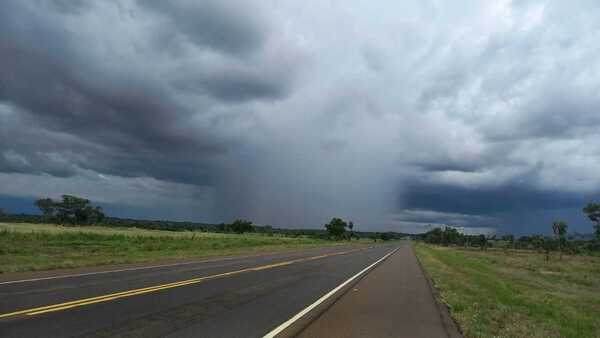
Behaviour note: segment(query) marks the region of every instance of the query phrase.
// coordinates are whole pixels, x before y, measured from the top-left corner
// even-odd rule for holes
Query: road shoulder
[[[299,337],[424,337],[430,338],[439,337],[461,337],[460,333],[445,323],[430,285],[413,251],[412,243],[404,242],[397,252],[370,272],[326,311],[309,325],[300,333]]]

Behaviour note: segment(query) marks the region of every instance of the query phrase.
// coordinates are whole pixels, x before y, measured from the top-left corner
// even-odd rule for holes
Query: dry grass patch
[[[193,258],[220,255],[242,254],[344,244],[349,242],[335,242],[305,237],[268,236],[259,234],[247,234],[239,235],[190,231],[178,232],[129,228],[87,227],[67,227],[44,224],[16,224],[0,223],[0,273],[76,267],[139,262],[156,260]]]

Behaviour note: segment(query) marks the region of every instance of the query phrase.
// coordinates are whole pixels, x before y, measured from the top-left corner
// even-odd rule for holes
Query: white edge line
[[[365,268],[335,288],[301,311],[262,337],[265,338],[273,338],[309,312],[329,298],[342,288],[350,283],[368,270],[382,261],[398,250],[400,248],[396,248],[375,262]]]

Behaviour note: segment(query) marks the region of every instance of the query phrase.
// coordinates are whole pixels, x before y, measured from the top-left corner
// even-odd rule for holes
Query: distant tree
[[[583,211],[588,217],[593,223],[594,221],[595,235],[597,240],[600,241],[600,203],[588,203],[583,209]]]
[[[224,223],[221,223],[216,226],[217,233],[218,232],[228,232],[229,230],[229,225]]]
[[[549,261],[550,255],[551,250],[554,248],[554,244],[551,238],[545,237],[541,239],[542,241],[542,248],[544,249],[545,253],[545,257],[546,261]]]
[[[512,246],[514,242],[515,238],[513,234],[509,234],[502,237],[504,238],[501,239],[505,240],[508,244]]]
[[[567,232],[568,225],[563,221],[557,221],[553,222],[552,227],[553,232],[556,237],[558,242],[557,242],[559,254],[560,259],[562,259],[562,248],[564,244],[565,238],[565,236]]]
[[[469,235],[465,236],[464,235],[464,239],[463,243],[465,247],[465,248],[469,248],[471,245],[471,236],[467,236]]]
[[[523,248],[527,249],[533,242],[533,237],[531,236],[522,236],[517,239],[518,247],[519,248]]]
[[[348,228],[350,233],[349,236],[350,241],[354,235],[353,228],[354,228],[354,224],[351,220],[349,223],[348,221]]]
[[[443,231],[439,228],[434,228],[434,229],[430,231],[425,234],[425,240],[427,243],[436,244],[441,244],[443,239]]]
[[[543,239],[541,236],[537,235],[532,238],[531,242],[536,250],[537,250],[540,254],[543,247]]]
[[[487,246],[488,243],[487,238],[485,235],[481,234],[480,236],[479,234],[479,242],[481,250],[485,250]]]
[[[233,232],[240,234],[244,233],[245,232],[252,232],[254,229],[252,222],[246,220],[240,219],[236,219],[230,226]]]
[[[325,227],[329,235],[338,239],[342,237],[346,231],[346,226],[347,228],[348,224],[340,218],[332,218],[332,219],[329,223],[325,224]]]
[[[102,223],[105,219],[105,215],[102,208],[98,206],[96,207],[86,206],[77,213],[76,218],[80,224],[86,224],[88,225],[93,224],[97,224]]]
[[[0,208],[0,217],[2,217],[8,215],[8,211],[7,213],[6,209],[2,208]]]
[[[393,239],[393,235],[389,232],[388,232],[381,233],[381,237],[380,235],[381,240],[386,241]]]
[[[42,198],[44,199],[40,199],[36,200],[35,205],[39,208],[43,215],[45,219],[50,219],[54,217],[56,212],[56,202],[49,198]]]
[[[78,197],[71,195],[62,195],[62,202],[56,203],[56,216],[59,222],[61,223],[78,224],[87,223],[86,217],[88,214],[84,209],[89,206],[90,201],[87,199]]]
[[[500,237],[504,242],[504,249],[505,253],[508,253],[508,249],[509,249],[513,248],[514,244],[514,235],[510,234]]]
[[[459,244],[461,236],[457,229],[449,227],[446,227],[442,233],[442,244],[446,246],[452,244]]]
[[[374,242],[378,242],[376,241],[380,238],[380,234],[376,232],[375,233],[371,233],[370,238],[373,239]]]
[[[71,224],[86,225],[100,223],[106,218],[101,207],[94,207],[90,205],[90,201],[86,199],[70,195],[63,195],[61,201],[55,201],[49,198],[38,199],[34,204],[42,211],[45,221],[56,221],[61,224]]]

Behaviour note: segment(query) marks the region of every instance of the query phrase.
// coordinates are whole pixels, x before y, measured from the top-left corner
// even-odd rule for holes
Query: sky
[[[492,227],[500,233],[549,233],[553,219],[567,220],[570,232],[590,233],[592,228],[580,210],[586,202],[600,199],[600,5],[597,1],[471,1],[241,0],[165,1],[5,0],[0,11],[0,204],[12,212],[31,212],[34,198],[72,194],[89,198],[115,216],[220,222],[241,218],[281,227],[319,228],[333,216],[353,220],[359,230],[422,232],[434,226],[448,224],[464,227]]]

